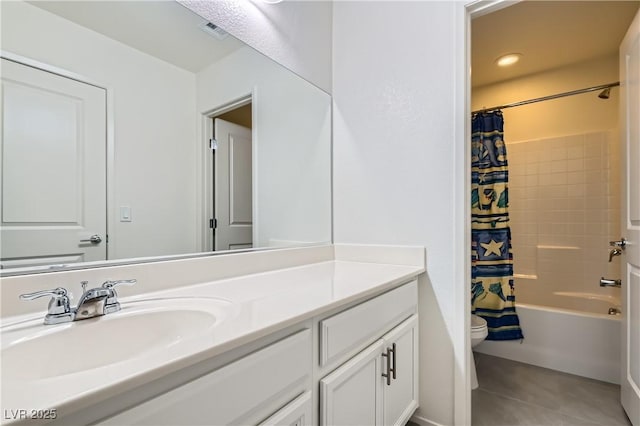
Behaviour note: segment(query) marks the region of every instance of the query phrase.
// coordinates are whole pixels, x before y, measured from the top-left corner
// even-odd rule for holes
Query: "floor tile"
[[[598,423],[589,422],[583,419],[579,419],[539,406],[498,395],[478,389],[472,392],[472,424],[475,426],[553,426],[598,426]]]
[[[630,424],[619,402],[620,387],[616,385],[500,358],[483,354],[475,353],[480,390],[493,395],[510,399],[509,405],[513,405],[513,401],[523,403],[567,417],[563,421],[583,421],[587,424],[596,424],[608,426],[626,426]],[[512,423],[513,425],[528,424],[525,419],[520,419],[523,423]],[[478,406],[474,400],[474,407]],[[528,414],[532,410],[525,410]]]

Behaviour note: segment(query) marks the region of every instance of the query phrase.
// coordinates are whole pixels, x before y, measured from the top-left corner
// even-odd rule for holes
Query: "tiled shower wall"
[[[518,142],[506,141],[509,169],[509,201],[517,301],[521,302],[562,307],[551,293],[561,291],[617,295],[620,290],[599,287],[599,277],[620,278],[620,258],[608,262],[608,241],[620,238],[620,167],[618,134],[614,130],[592,133]]]

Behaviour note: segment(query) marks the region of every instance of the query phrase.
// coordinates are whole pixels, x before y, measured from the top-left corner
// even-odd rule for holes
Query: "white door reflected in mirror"
[[[214,151],[215,200],[216,224],[214,232],[215,250],[227,250],[251,248],[253,239],[252,198],[252,146],[251,129],[217,118],[214,121],[214,131],[217,142],[217,147]]]
[[[105,260],[107,251],[101,236],[106,235],[106,189],[105,182],[106,160],[106,95],[103,89],[10,61],[2,59],[2,194],[0,202],[2,217],[0,236],[2,243],[2,268],[23,267],[76,262]]]

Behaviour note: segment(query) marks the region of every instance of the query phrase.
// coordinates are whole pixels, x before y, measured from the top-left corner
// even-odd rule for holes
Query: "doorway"
[[[619,150],[618,118],[619,90],[614,86],[607,93],[593,92],[505,110],[505,135],[510,167],[510,204],[512,208],[513,251],[517,302],[543,306],[546,310],[575,308],[557,305],[563,303],[583,304],[579,299],[599,300],[605,304],[620,304],[619,290],[598,287],[599,276],[621,276],[620,259],[607,260],[609,241],[619,239],[620,225]],[[538,2],[524,1],[472,20],[473,75],[471,111],[618,81],[618,47],[638,8],[638,2]],[[515,368],[526,369],[532,364],[580,375],[599,374],[589,366],[583,372],[571,371],[583,361],[569,356],[573,361],[565,366],[543,364],[549,361],[548,347],[542,349],[544,361],[535,360],[535,329],[522,320],[525,344],[500,342],[485,342],[477,348],[488,365],[504,364],[506,369],[514,361],[523,363]],[[567,413],[556,407],[545,407],[542,401],[532,401],[536,394],[525,390],[520,399],[512,392],[507,398],[509,404],[540,402],[539,407],[559,422],[562,416],[578,417],[587,413]],[[490,68],[499,56],[507,53],[520,53],[522,64],[526,60],[538,67],[519,74],[515,67],[508,69]],[[491,406],[502,402],[478,403],[478,398],[486,398],[490,391],[483,388],[479,364],[480,390],[473,393],[473,407]],[[477,51],[481,36],[488,36],[502,51]],[[614,398],[609,419],[624,418],[618,399]],[[619,360],[620,334],[613,352],[599,359]],[[614,331],[592,338],[601,342],[620,332],[620,327],[614,327]],[[532,319],[529,323],[543,323],[539,313],[522,309]],[[619,377],[614,367],[612,375],[592,378],[614,383]],[[549,329],[541,334],[540,345],[548,344],[552,338]],[[473,420],[478,424],[499,421],[480,417],[474,412]],[[526,382],[541,380],[547,370],[533,370],[536,377]],[[604,28],[600,16],[607,16],[613,26],[611,30]],[[509,43],[527,41],[518,51]],[[587,19],[582,32],[574,27],[581,24],[580,18]],[[555,402],[568,395],[559,394],[551,397]],[[477,55],[486,55],[481,59],[490,66],[483,67]],[[500,420],[517,425],[518,419]],[[485,386],[490,386],[491,377],[485,376]],[[539,41],[545,35],[551,36],[547,42]],[[602,389],[618,385],[603,383]],[[568,271],[567,265],[576,265],[574,271]],[[518,23],[517,14],[522,13],[523,20]],[[518,409],[513,407],[507,411],[518,413]],[[559,18],[568,12],[571,18]],[[483,27],[492,29],[479,34]],[[533,25],[540,25],[542,30],[535,30]],[[603,318],[608,323],[616,318]],[[559,33],[553,34],[556,23]]]
[[[248,249],[253,247],[253,140],[252,133],[253,125],[251,96],[218,109],[207,115],[210,129],[209,146],[211,155],[210,170],[207,174],[211,179],[210,191],[207,195],[207,207],[211,213],[209,217],[208,250],[213,251]]]

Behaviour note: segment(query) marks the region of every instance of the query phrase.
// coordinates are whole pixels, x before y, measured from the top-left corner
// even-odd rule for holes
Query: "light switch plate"
[[[121,206],[120,209],[120,221],[123,222],[130,222],[132,221],[131,212],[131,208],[128,206]]]

